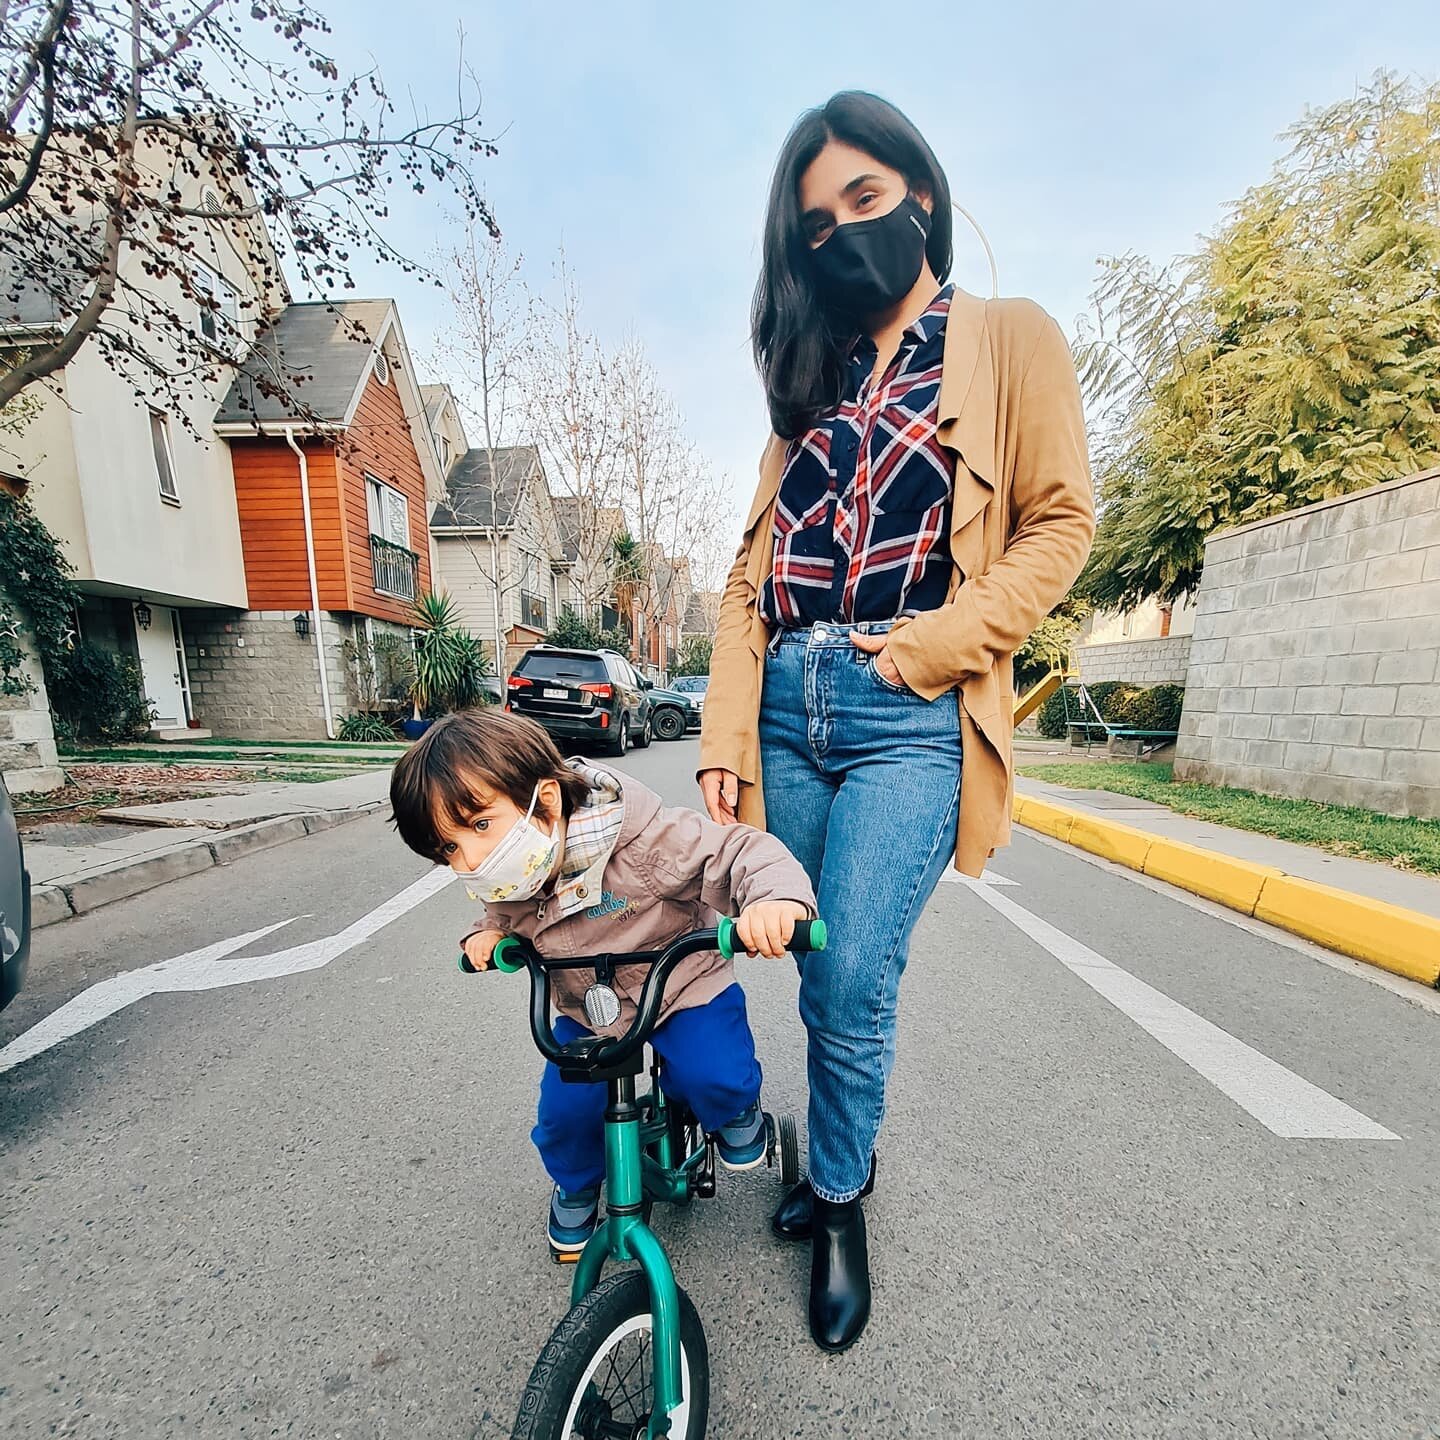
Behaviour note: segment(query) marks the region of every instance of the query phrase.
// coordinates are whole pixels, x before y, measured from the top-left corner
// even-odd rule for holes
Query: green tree
[[[1292,146],[1267,181],[1249,191],[1199,252],[1161,268],[1134,254],[1105,262],[1077,354],[1094,424],[1102,516],[1080,592],[1099,605],[1124,608],[1152,595],[1169,602],[1198,586],[1207,534],[1421,470],[1440,458],[1440,84],[1420,87],[1382,73],[1350,99],[1308,115],[1287,134]]]
[[[710,671],[714,643],[712,638],[707,636],[691,635],[683,640],[680,646],[676,665],[672,673],[676,677],[708,675]]]

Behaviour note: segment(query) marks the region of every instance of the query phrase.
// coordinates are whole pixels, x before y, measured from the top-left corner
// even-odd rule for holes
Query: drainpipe
[[[296,455],[298,461],[312,617],[312,629],[319,672],[324,722],[327,738],[334,740],[335,734],[323,644],[310,500],[307,459],[302,447],[295,440],[294,427],[286,425],[283,430],[288,445]]]

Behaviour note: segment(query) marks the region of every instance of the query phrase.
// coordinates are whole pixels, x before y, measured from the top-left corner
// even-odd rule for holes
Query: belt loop
[[[769,658],[773,658],[777,655],[784,633],[784,629],[778,625],[766,646],[766,653]]]

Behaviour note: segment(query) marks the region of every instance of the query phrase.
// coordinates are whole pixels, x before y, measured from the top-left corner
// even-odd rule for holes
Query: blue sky
[[[866,87],[894,100],[920,125],[947,170],[956,198],[982,221],[998,257],[1001,293],[1033,296],[1071,331],[1091,287],[1097,256],[1133,249],[1162,259],[1189,247],[1282,152],[1276,136],[1306,109],[1340,99],[1380,66],[1429,79],[1440,73],[1440,33],[1433,0],[1212,2],[1184,7],[1125,0],[900,7],[877,4],[638,3],[462,4],[455,0],[331,0],[337,51],[349,65],[376,56],[392,95],[412,94],[441,114],[454,87],[457,31],[484,90],[485,123],[501,150],[480,172],[506,237],[542,281],[561,239],[584,292],[588,324],[613,344],[636,332],[683,408],[691,435],[732,484],[737,506],[748,497],[766,414],[747,348],[747,317],[769,168],[794,116],[839,88]],[[363,289],[398,297],[408,338],[422,366],[445,315],[442,298],[394,271],[362,271]],[[428,254],[447,237],[446,221],[427,196],[396,210],[394,236],[413,255]],[[957,280],[968,289],[989,292],[983,251],[957,218]]]

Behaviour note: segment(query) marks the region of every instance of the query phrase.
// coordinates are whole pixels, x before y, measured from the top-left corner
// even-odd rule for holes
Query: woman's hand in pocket
[[[738,799],[739,781],[735,773],[723,769],[711,769],[701,772],[699,779],[707,813],[715,823],[728,826],[738,824]]]
[[[862,652],[874,656],[876,671],[883,680],[898,689],[909,689],[888,650],[888,634],[868,634],[853,630],[850,635],[851,642]]]

